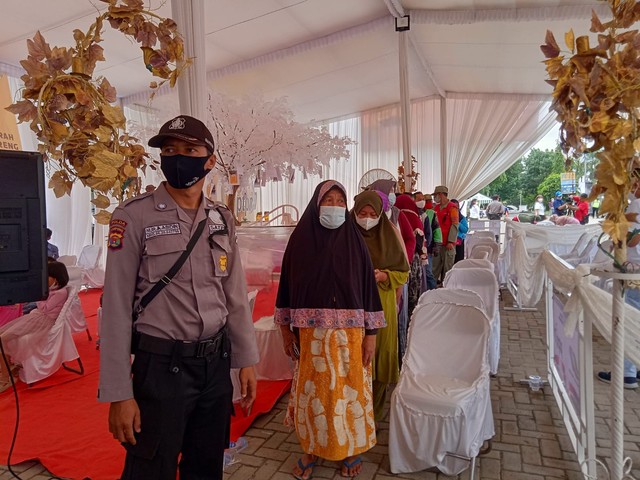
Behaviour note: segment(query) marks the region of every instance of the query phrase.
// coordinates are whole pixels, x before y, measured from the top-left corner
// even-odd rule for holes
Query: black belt
[[[215,335],[205,340],[190,342],[160,338],[136,332],[134,344],[135,346],[134,351],[142,351],[159,355],[173,356],[177,346],[181,357],[192,357],[201,358],[212,355],[216,355],[220,353],[223,347],[226,334],[226,328],[224,327]]]

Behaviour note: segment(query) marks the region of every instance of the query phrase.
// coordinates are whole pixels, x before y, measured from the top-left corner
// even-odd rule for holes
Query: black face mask
[[[206,176],[210,169],[205,169],[204,166],[210,157],[194,157],[178,154],[174,155],[168,156],[161,155],[161,169],[171,187],[178,189],[185,189],[191,187],[201,179]]]

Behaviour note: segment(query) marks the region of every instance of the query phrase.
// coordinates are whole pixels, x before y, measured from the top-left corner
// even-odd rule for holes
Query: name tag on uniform
[[[209,224],[209,235],[211,235],[225,231],[227,225],[223,224]]]
[[[145,239],[148,239],[159,236],[171,235],[180,234],[181,232],[180,226],[177,222],[172,224],[158,225],[147,227],[145,229]]]

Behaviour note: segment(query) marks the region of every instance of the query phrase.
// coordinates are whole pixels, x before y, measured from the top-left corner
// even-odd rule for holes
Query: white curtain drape
[[[548,97],[523,95],[451,94],[446,98],[446,130],[447,168],[444,184],[448,186],[450,195],[462,199],[469,197],[494,180],[541,139],[552,127],[555,121],[555,114],[548,111]]]

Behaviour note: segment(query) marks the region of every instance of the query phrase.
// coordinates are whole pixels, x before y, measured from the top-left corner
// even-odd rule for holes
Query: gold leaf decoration
[[[105,60],[102,39],[103,26],[105,22],[137,42],[143,52],[144,68],[163,81],[152,81],[152,88],[157,89],[166,82],[173,86],[181,72],[190,64],[190,59],[184,59],[184,45],[173,20],[159,17],[144,6],[143,0],[100,0],[108,5],[107,10],[95,19],[86,32],[78,29],[73,31],[74,47],[51,47],[39,31],[27,41],[28,57],[20,62],[27,73],[21,77],[25,85],[21,93],[23,99],[6,108],[18,117],[18,122],[28,122],[40,141],[38,149],[44,156],[52,172],[48,186],[53,189],[57,197],[70,193],[73,183],[77,180],[99,192],[92,203],[101,210],[110,206],[109,196],[121,201],[137,194],[140,183],[130,180],[139,176],[138,171],[144,171],[149,156],[137,139],[126,134],[124,113],[120,107],[112,104],[117,98],[116,90],[105,77],[92,78],[97,63]],[[110,215],[105,209],[94,215],[99,223],[108,224]]]
[[[575,38],[572,30],[565,34],[565,42],[572,52],[572,57],[566,58],[562,57],[552,32],[547,31],[544,42],[540,47],[545,59],[548,81],[554,88],[551,108],[555,111],[560,127],[561,146],[569,161],[584,152],[595,152],[600,162],[595,171],[596,183],[592,188],[590,199],[602,194],[604,198],[600,208],[600,213],[607,214],[602,228],[613,239],[618,268],[624,268],[623,263],[626,259],[626,238],[629,225],[624,215],[627,204],[627,197],[638,166],[637,159],[640,152],[640,37],[638,30],[630,28],[640,19],[640,9],[637,2],[626,0],[607,0],[612,13],[612,20],[603,24],[594,11],[591,21],[591,32],[598,34],[598,45],[590,47],[589,37],[585,35]]]

